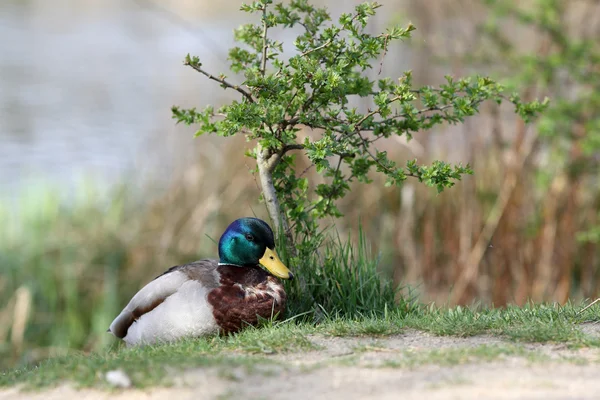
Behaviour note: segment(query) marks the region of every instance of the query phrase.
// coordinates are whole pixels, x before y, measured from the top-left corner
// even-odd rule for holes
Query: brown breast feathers
[[[255,325],[261,317],[265,319],[277,316],[282,317],[285,308],[286,296],[283,286],[278,279],[270,275],[259,267],[242,267],[223,265],[218,267],[217,271],[220,275],[220,286],[209,293],[208,302],[213,306],[213,314],[218,324],[223,332],[235,332],[248,325]]]

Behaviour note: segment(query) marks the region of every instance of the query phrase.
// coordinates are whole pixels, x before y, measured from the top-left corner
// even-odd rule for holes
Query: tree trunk
[[[258,144],[256,148],[257,162],[262,191],[268,213],[276,230],[276,234],[278,239],[283,232],[286,238],[286,246],[287,254],[291,257],[297,257],[298,253],[295,246],[293,236],[286,219],[281,208],[274,185],[272,174],[277,165],[281,159],[281,155],[272,155],[269,151]],[[303,293],[308,294],[311,298],[314,306],[315,315],[319,315],[320,311],[314,298],[307,286],[306,278],[300,273],[298,273],[298,283]]]
[[[273,224],[278,238],[282,233],[286,236],[288,249],[291,255],[295,257],[296,253],[293,238],[287,220],[283,214],[274,185],[272,174],[279,161],[271,158],[275,155],[269,154],[269,151],[258,144],[256,148],[257,159],[257,163],[262,190],[262,192],[268,212]]]

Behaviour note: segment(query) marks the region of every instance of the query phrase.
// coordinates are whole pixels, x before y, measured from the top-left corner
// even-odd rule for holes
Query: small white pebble
[[[130,379],[126,373],[122,370],[114,370],[106,372],[106,379],[109,384],[115,387],[124,388],[129,388],[132,384]]]

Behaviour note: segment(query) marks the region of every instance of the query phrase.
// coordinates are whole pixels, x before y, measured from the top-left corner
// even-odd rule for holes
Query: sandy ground
[[[600,349],[582,349],[572,350],[563,345],[549,344],[526,344],[527,355],[507,355],[488,361],[479,357],[457,359],[455,364],[447,361],[440,363],[430,353],[437,350],[442,355],[453,349],[473,348],[483,345],[507,347],[512,344],[490,336],[466,338],[439,337],[416,331],[408,331],[400,335],[384,338],[337,338],[317,336],[309,338],[322,349],[305,353],[271,356],[278,361],[278,365],[258,366],[250,372],[240,368],[224,372],[212,369],[189,370],[178,374],[173,387],[143,390],[131,389],[104,391],[86,389],[76,390],[67,385],[41,392],[20,392],[16,388],[0,391],[0,400],[17,399],[50,400],[77,399],[192,399],[196,400],[237,398],[252,399],[345,399],[404,399],[600,399]],[[600,334],[600,324],[583,327],[588,334]]]

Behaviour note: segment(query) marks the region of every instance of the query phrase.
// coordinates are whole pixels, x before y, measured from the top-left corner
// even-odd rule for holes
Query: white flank
[[[160,342],[168,342],[187,337],[194,337],[217,333],[218,326],[213,314],[213,308],[207,301],[208,291],[199,281],[187,281],[181,285],[178,290],[150,312],[143,315],[131,325],[124,340],[128,345],[149,344]]]

